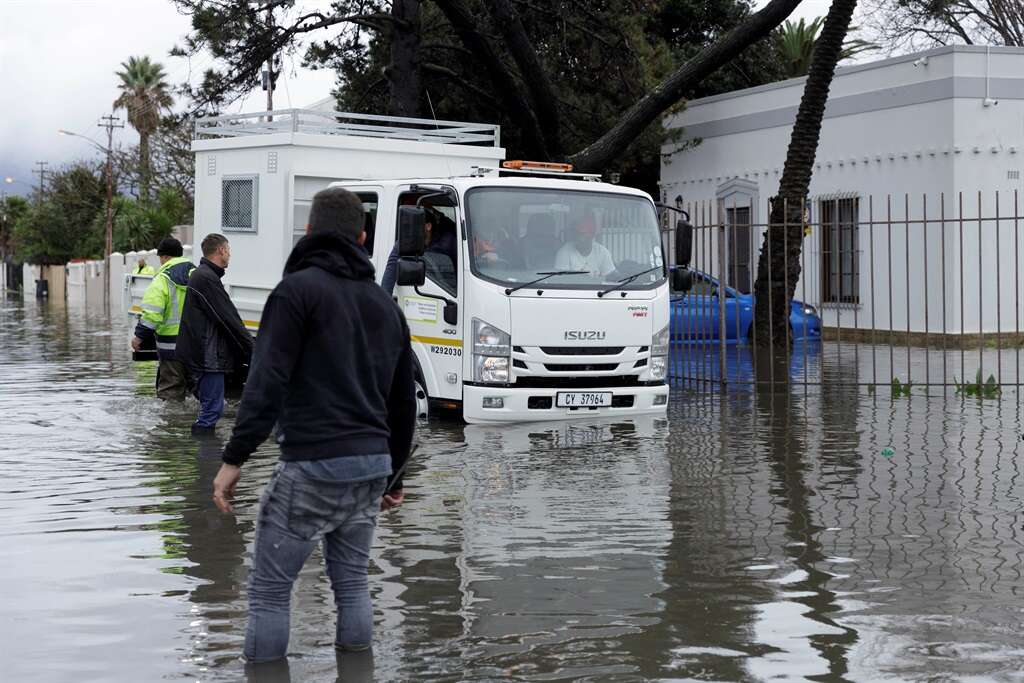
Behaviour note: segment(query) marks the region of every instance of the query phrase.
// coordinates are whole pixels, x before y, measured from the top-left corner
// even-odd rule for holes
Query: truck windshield
[[[556,271],[571,271],[544,280],[543,289],[602,289],[625,280],[618,289],[647,289],[663,281],[665,274],[662,246],[656,212],[652,203],[644,198],[618,194],[580,191],[558,191],[524,188],[477,188],[466,193],[467,227],[473,273],[484,279],[514,287]]]

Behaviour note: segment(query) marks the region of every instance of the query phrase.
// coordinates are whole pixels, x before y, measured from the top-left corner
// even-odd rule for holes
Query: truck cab
[[[397,282],[392,294],[409,323],[418,366],[417,388],[421,415],[432,405],[458,409],[469,423],[508,422],[664,412],[667,404],[668,305],[669,285],[656,208],[650,196],[640,191],[600,182],[594,177],[563,178],[553,173],[507,175],[499,169],[480,169],[466,177],[333,183],[357,194],[372,207],[371,252],[380,282],[385,278],[390,255]],[[404,214],[418,212],[423,246],[399,254]]]

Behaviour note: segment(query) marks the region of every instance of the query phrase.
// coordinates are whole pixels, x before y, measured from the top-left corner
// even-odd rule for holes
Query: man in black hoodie
[[[399,475],[386,492],[389,475],[401,473],[409,454],[415,424],[414,363],[408,328],[398,307],[374,281],[374,269],[362,245],[365,240],[363,206],[355,194],[333,187],[314,196],[307,235],[294,248],[286,264],[284,277],[268,298],[263,314],[253,362],[231,439],[224,450],[222,467],[214,483],[214,502],[227,513],[243,464],[277,424],[276,437],[281,457],[261,500],[249,587],[249,620],[243,653],[251,663],[270,661],[286,656],[291,588],[305,560],[321,540],[338,611],[335,644],[340,649],[366,649],[371,644],[372,616],[366,573],[377,512],[401,503],[404,489]]]
[[[198,418],[192,428],[194,434],[211,433],[223,413],[225,374],[239,371],[249,363],[253,347],[253,341],[221,281],[230,262],[230,245],[224,236],[215,233],[205,236],[201,244],[203,255],[199,265],[188,279],[188,295],[185,300],[175,351],[175,357],[186,365],[200,403]]]

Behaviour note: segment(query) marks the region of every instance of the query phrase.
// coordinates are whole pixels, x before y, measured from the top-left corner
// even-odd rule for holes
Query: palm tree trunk
[[[139,131],[140,138],[139,147],[139,167],[140,171],[139,192],[139,199],[144,204],[148,204],[150,197],[150,181],[151,177],[150,156],[149,132],[145,131]]]
[[[788,360],[790,345],[789,311],[801,269],[800,265],[803,237],[803,213],[820,135],[821,126],[830,87],[857,0],[833,0],[821,34],[815,46],[804,90],[791,136],[778,194],[772,201],[770,218],[759,259],[754,291],[756,299],[755,312],[755,339],[760,351],[767,351],[770,364],[781,358]],[[773,373],[776,382],[788,378],[788,361],[778,367],[783,371]]]

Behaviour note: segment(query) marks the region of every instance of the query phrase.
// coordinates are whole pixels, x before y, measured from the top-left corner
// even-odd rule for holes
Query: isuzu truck
[[[436,408],[459,411],[467,423],[492,423],[660,413],[667,409],[670,275],[655,201],[642,191],[604,182],[597,175],[573,174],[566,165],[505,161],[497,126],[309,110],[288,110],[199,120],[196,125],[195,245],[208,233],[222,233],[231,241],[232,261],[224,281],[245,322],[257,335],[263,302],[279,280],[290,249],[305,232],[312,195],[325,187],[344,187],[361,197],[366,214],[367,248],[381,282],[394,249],[394,298],[409,322],[417,363],[417,394],[421,416]],[[146,280],[128,286],[135,299]]]

